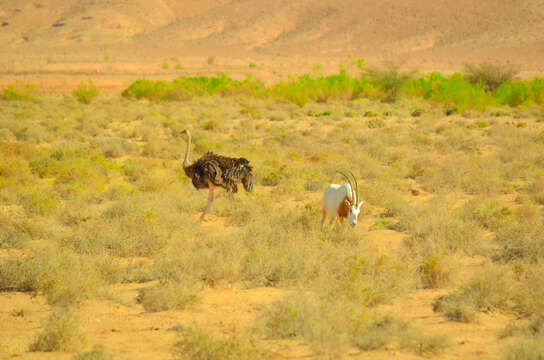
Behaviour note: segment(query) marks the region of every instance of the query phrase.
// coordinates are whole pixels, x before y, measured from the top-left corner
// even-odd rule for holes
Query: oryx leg
[[[326,209],[324,209],[323,208],[322,213],[321,228],[323,228],[323,225],[325,221],[327,213]]]

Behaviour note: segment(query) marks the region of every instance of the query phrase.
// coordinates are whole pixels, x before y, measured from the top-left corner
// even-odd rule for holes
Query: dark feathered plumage
[[[208,203],[201,217],[202,220],[206,212],[213,201],[213,189],[220,186],[230,193],[236,193],[238,189],[237,183],[242,183],[246,191],[251,191],[253,187],[253,183],[252,168],[247,159],[243,158],[235,158],[227,157],[208,152],[203,156],[190,165],[188,160],[190,151],[191,137],[189,131],[185,130],[182,133],[187,135],[187,147],[183,165],[185,173],[191,179],[193,184],[196,189],[210,189]]]
[[[247,159],[243,158],[231,158],[215,154],[212,152],[208,152],[189,166],[184,168],[186,175],[190,177],[195,188],[200,189],[208,188],[208,180],[217,187],[222,187],[229,192],[237,193],[237,183],[243,183],[247,191],[251,191],[252,183],[252,168]]]

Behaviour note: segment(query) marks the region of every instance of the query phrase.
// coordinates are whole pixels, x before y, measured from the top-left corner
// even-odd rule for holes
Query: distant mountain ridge
[[[329,0],[231,0],[176,1],[172,0],[50,0],[4,0],[0,12],[0,52],[26,48],[39,49],[54,49],[101,46],[132,48],[145,47],[203,52],[212,47],[218,53],[244,52],[275,53],[330,55],[352,53],[357,56],[376,55],[413,55],[421,57],[448,57],[517,59],[524,58],[538,62],[544,60],[544,0],[480,0],[345,0],[341,2]]]

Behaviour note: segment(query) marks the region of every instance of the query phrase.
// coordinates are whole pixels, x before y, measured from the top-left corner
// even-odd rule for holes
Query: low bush
[[[443,313],[448,319],[463,322],[471,322],[476,320],[476,314],[480,311],[486,310],[491,311],[498,310],[513,311],[515,308],[520,288],[520,284],[513,279],[513,275],[506,268],[497,266],[490,266],[466,284],[452,294],[440,297],[433,302],[433,310]]]
[[[59,306],[69,306],[78,305],[83,301],[97,294],[105,284],[105,279],[101,277],[100,269],[96,267],[96,263],[89,261],[84,257],[80,258],[76,258],[61,252],[46,258],[39,254],[39,259],[42,263],[42,271],[39,282],[38,289],[43,292],[49,304]]]
[[[23,259],[13,256],[12,257],[2,258],[0,260],[0,291],[36,291],[39,285],[42,272],[40,264],[31,259]]]
[[[383,100],[387,102],[393,102],[397,100],[403,87],[414,77],[416,71],[402,71],[400,63],[393,61],[388,61],[383,64],[382,68],[368,68],[364,70],[364,75],[370,79],[376,87],[383,92]]]
[[[464,67],[467,78],[472,84],[479,85],[483,85],[486,91],[490,91],[492,92],[499,88],[501,85],[514,79],[519,71],[516,67],[511,64],[503,64],[496,62],[485,62],[478,64],[466,63]]]
[[[212,285],[221,281],[234,282],[240,280],[240,269],[245,250],[241,248],[239,241],[233,241],[224,235],[216,235],[206,239],[204,246],[200,241],[191,240],[181,243],[176,243],[166,247],[156,254],[152,272],[154,278],[165,284],[172,282],[176,283],[190,280],[196,282],[202,281]],[[197,227],[190,229],[196,224],[185,224],[187,231],[194,231],[193,236],[205,238],[205,234]]]
[[[29,83],[25,84],[17,84],[9,85],[3,89],[0,95],[0,99],[14,101],[23,101],[38,102],[40,99],[36,91],[36,85]]]
[[[173,351],[175,359],[196,360],[242,360],[265,359],[271,356],[270,354],[259,348],[250,341],[241,337],[234,335],[226,337],[222,337],[211,334],[204,329],[196,326],[182,327],[180,331],[181,340],[174,345]]]
[[[494,100],[493,95],[488,93],[481,86],[471,84],[461,73],[455,73],[447,77],[437,72],[433,72],[422,77],[411,81],[406,85],[405,90],[407,95],[419,97],[438,103],[456,112],[461,113],[469,109],[473,109],[481,111],[494,104]]]
[[[406,264],[396,261],[385,255],[377,256],[372,256],[366,255],[356,255],[348,257],[344,260],[344,266],[331,276],[337,279],[329,285],[330,295],[333,298],[340,298],[349,301],[353,301],[366,306],[372,306],[383,303],[388,303],[399,294],[403,292],[412,285],[413,278],[410,276],[411,270]]]
[[[399,340],[401,348],[407,348],[411,350],[415,353],[422,356],[430,356],[441,352],[449,346],[449,341],[445,335],[427,332],[420,328],[416,327],[412,327],[402,334]]]
[[[297,338],[308,342],[315,353],[324,357],[341,358],[345,356],[348,348],[355,346],[363,351],[368,351],[387,348],[409,349],[418,354],[432,354],[443,350],[447,345],[445,337],[440,335],[425,335],[419,328],[415,327],[405,320],[396,316],[374,312],[356,303],[320,298],[308,293],[298,293],[287,297],[282,301],[268,305],[257,319],[254,326],[255,331],[269,339],[282,339]]]
[[[0,215],[0,248],[23,248],[26,243],[40,233],[41,231],[36,228],[34,224],[28,221],[15,221],[11,220],[6,216]]]
[[[476,200],[471,200],[465,203],[461,209],[461,217],[466,221],[470,221],[475,220],[485,229],[496,231],[507,218],[511,211],[508,207],[502,205],[495,200],[481,199],[474,199]]]
[[[105,262],[93,261],[84,257],[77,258],[63,251],[58,251],[54,249],[46,248],[37,253],[33,253],[24,258],[12,257],[0,260],[0,290],[19,291],[41,291],[49,304],[61,306],[78,305],[84,300],[96,295],[106,282],[116,282],[111,280],[112,267],[108,270]]]
[[[33,352],[39,351],[48,352],[57,351],[70,352],[79,350],[86,344],[86,337],[80,332],[79,325],[79,320],[72,311],[64,309],[57,309],[49,319],[42,331],[38,336],[34,343],[31,344],[29,350]]]
[[[94,84],[91,79],[87,83],[81,82],[76,89],[72,93],[75,98],[80,102],[84,104],[90,104],[99,94],[99,90]]]
[[[423,259],[418,268],[422,284],[424,288],[440,288],[449,285],[452,281],[452,274],[454,271],[454,265],[452,261],[447,259],[447,257],[435,254],[432,254]]]
[[[499,104],[514,107],[522,105],[529,105],[533,104],[542,105],[544,104],[544,78],[536,78],[532,80],[522,80],[507,82],[500,86],[496,91],[495,97],[497,98]]]
[[[62,204],[60,200],[55,195],[52,191],[45,189],[34,188],[36,189],[30,189],[21,195],[20,203],[24,208],[27,213],[31,215],[50,215],[60,208]]]
[[[73,232],[64,237],[63,242],[79,254],[90,254],[94,255],[106,253],[113,256],[129,257],[134,256],[153,256],[167,245],[169,240],[184,232],[184,228],[179,222],[187,219],[179,216],[178,205],[173,201],[169,201],[171,195],[160,191],[155,194],[146,194],[127,197],[104,207],[101,214],[89,218],[73,228]]]
[[[375,350],[384,347],[392,342],[394,338],[405,332],[409,327],[408,322],[391,315],[379,316],[363,312],[354,318],[353,329],[353,340],[355,345],[360,349],[364,351]]]
[[[137,298],[137,302],[142,304],[145,310],[149,312],[154,312],[172,310],[184,310],[190,307],[196,303],[198,299],[197,293],[194,285],[185,281],[176,283],[172,282],[154,287],[141,289]]]
[[[448,254],[455,252],[463,252],[469,254],[479,253],[478,252],[483,244],[479,240],[482,235],[482,231],[476,223],[472,221],[465,221],[459,217],[458,211],[451,208],[452,204],[448,205],[442,202],[437,202],[433,201],[426,205],[422,205],[419,209],[412,210],[401,216],[399,222],[410,231],[409,235],[405,238],[404,243],[408,250],[414,253],[425,257],[441,253]]]
[[[338,74],[326,75],[315,73],[289,77],[269,86],[250,76],[243,80],[236,80],[223,73],[219,73],[216,77],[200,76],[196,77],[182,76],[172,81],[139,79],[122,92],[123,97],[159,101],[185,101],[197,96],[219,95],[226,96],[272,97],[280,101],[287,101],[302,107],[311,102],[328,102],[336,100],[350,100],[362,98],[379,99],[389,102],[397,101],[402,93],[410,97],[417,97],[441,104],[447,109],[448,114],[464,112],[468,110],[483,111],[494,104],[516,106],[529,103],[544,104],[544,81],[541,77],[530,80],[512,80],[515,73],[505,66],[486,63],[479,65],[467,65],[468,76],[457,72],[447,77],[437,71],[415,78],[415,71],[402,71],[400,65],[394,62],[387,62],[380,68],[369,68],[364,70],[360,76],[349,75],[342,65]],[[418,115],[423,112],[416,111]]]
[[[497,227],[495,238],[498,244],[502,246],[499,256],[501,260],[508,262],[519,260],[532,263],[536,263],[541,262],[544,258],[544,226],[540,217],[532,219],[527,218],[523,212],[517,212],[501,222],[500,226]]]
[[[108,350],[101,346],[94,346],[92,350],[85,352],[80,353],[76,355],[71,359],[73,360],[113,360],[114,356]]]
[[[307,74],[296,77],[292,76],[273,85],[270,90],[273,96],[279,100],[289,101],[303,108],[309,101],[320,102],[326,102],[334,100],[346,100],[358,98],[364,94],[371,93],[374,86],[367,78],[357,78],[350,75],[342,68],[339,73],[327,76],[319,75],[311,75]]]
[[[540,360],[544,358],[544,336],[539,338],[534,338],[526,339],[524,338],[513,341],[507,345],[503,347],[502,351],[503,351],[502,359],[507,360]]]
[[[141,79],[134,82],[126,89],[122,93],[123,97],[140,99],[145,98],[154,101],[174,101],[187,100],[195,96],[201,96],[218,95],[225,96],[242,95],[260,97],[264,90],[264,86],[262,82],[254,79],[249,75],[243,80],[235,80],[223,73],[218,73],[216,77],[203,76],[193,77],[185,76],[181,76],[170,82],[162,80],[153,80]]]

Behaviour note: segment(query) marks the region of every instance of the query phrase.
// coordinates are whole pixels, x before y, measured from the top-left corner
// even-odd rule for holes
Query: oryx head
[[[357,220],[363,201],[358,202],[359,200],[358,186],[357,181],[355,177],[351,171],[348,171],[352,177],[355,188],[350,179],[347,175],[343,173],[338,171],[342,176],[344,176],[348,183],[351,194],[348,194],[347,198],[344,203],[347,205],[349,210],[348,215],[349,224],[353,226],[357,225]]]

